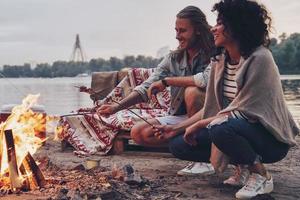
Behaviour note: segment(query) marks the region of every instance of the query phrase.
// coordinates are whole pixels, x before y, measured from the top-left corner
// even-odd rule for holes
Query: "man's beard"
[[[189,40],[187,46],[185,48],[181,48],[179,47],[180,50],[184,50],[193,49],[197,47],[198,45],[199,47],[199,41],[198,37],[194,34],[193,35]]]

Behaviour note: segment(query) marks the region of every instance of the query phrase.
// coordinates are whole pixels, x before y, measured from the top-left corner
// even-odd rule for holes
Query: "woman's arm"
[[[174,137],[179,134],[184,133],[184,138],[187,143],[191,145],[196,145],[195,136],[196,133],[201,129],[206,127],[211,123],[217,124],[218,123],[222,122],[227,119],[230,114],[229,112],[214,116],[209,118],[204,119],[200,119],[202,118],[202,111],[199,111],[194,115],[190,118],[177,125],[159,125],[154,127],[157,131],[154,135],[160,139],[164,138],[168,139]]]
[[[200,131],[199,130],[206,127],[210,124],[212,123],[215,124],[221,123],[227,121],[228,117],[231,114],[229,113],[226,113],[219,115],[201,120],[186,128],[184,135],[184,138],[185,142],[191,145],[197,145],[195,138],[196,133]]]

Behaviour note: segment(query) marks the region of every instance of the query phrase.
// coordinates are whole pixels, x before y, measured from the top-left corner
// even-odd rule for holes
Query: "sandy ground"
[[[92,156],[100,160],[100,167],[110,170],[114,167],[121,167],[127,164],[131,164],[136,171],[151,182],[147,196],[145,194],[146,188],[131,188],[130,192],[136,195],[128,199],[204,199],[215,200],[219,199],[228,200],[234,199],[234,195],[238,188],[223,185],[222,182],[231,172],[233,168],[229,168],[222,176],[213,175],[205,176],[177,176],[176,172],[188,163],[174,158],[168,153],[140,152],[128,151],[121,155],[105,156]],[[285,159],[275,164],[267,165],[268,169],[274,177],[274,190],[270,195],[262,196],[255,199],[280,199],[289,200],[300,199],[300,151],[299,147],[293,147]],[[61,151],[59,142],[47,141],[47,144],[40,150],[36,156],[38,158],[47,156],[50,162],[60,168],[70,170],[81,164],[85,164],[87,158],[80,158],[74,155],[72,151],[62,152]],[[1,200],[9,200],[54,199],[53,193],[50,197],[46,192],[42,192],[36,193],[28,192],[17,195],[9,195],[0,197]],[[296,138],[300,143],[300,137]]]

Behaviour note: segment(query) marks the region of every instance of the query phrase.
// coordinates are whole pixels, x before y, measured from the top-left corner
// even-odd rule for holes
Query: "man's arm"
[[[211,68],[211,67],[212,66],[208,65],[203,72],[197,73],[196,75],[183,77],[166,77],[165,80],[167,84],[167,85],[174,86],[182,87],[195,86],[202,88],[206,88],[208,81]]]
[[[184,87],[192,86],[196,86],[195,83],[193,76],[188,76],[184,77],[167,77],[163,79],[165,80],[167,85],[171,86]]]
[[[96,111],[99,115],[108,116],[115,113],[119,111],[127,108],[138,103],[143,102],[143,100],[140,94],[134,91],[130,93],[130,94],[117,104],[117,103],[108,104],[104,104],[97,108]]]
[[[117,111],[118,111],[122,110],[139,103],[143,102],[143,100],[141,96],[138,92],[134,91],[132,92],[125,98],[118,103],[120,103],[117,109]]]
[[[149,96],[147,95],[147,91],[151,85],[151,84],[160,80],[170,75],[171,57],[173,55],[169,54],[158,64],[158,65],[155,69],[155,70],[149,77],[149,78],[140,85],[134,88],[134,92],[135,91],[140,94],[144,102],[148,102],[149,100]]]
[[[127,108],[138,103],[145,102],[149,101],[147,94],[147,90],[149,87],[153,82],[161,79],[169,74],[170,59],[170,55],[167,55],[161,62],[147,80],[145,81],[140,85],[134,88],[134,89],[129,95],[119,102],[119,104],[113,103],[115,104],[106,104],[102,105],[97,109],[97,113],[100,115],[104,115],[108,116],[115,113],[119,111]]]
[[[171,86],[184,87],[193,86],[201,88],[206,88],[208,81],[210,73],[211,67],[211,65],[208,65],[204,71],[192,76],[171,77],[168,77],[164,78],[164,81],[157,81],[152,83],[149,88],[147,92],[149,98],[152,94],[158,93],[156,92],[163,91],[167,86]]]

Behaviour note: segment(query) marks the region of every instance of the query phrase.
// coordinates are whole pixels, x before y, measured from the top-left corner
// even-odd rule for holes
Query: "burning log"
[[[31,155],[35,153],[45,140],[46,117],[44,113],[35,113],[30,109],[37,101],[38,95],[29,95],[22,101],[22,105],[18,105],[12,108],[6,118],[4,123],[1,123],[0,129],[0,190],[8,190],[5,188],[11,188],[10,191],[15,191],[32,189],[38,187],[43,187],[46,183],[45,179],[41,171]],[[0,117],[2,119],[1,112]]]
[[[25,176],[24,182],[23,180],[23,185],[22,189],[25,190],[29,190],[30,188],[30,180],[28,176],[25,168],[23,164],[21,164],[20,169],[19,167],[21,173],[24,178]]]
[[[15,150],[14,140],[13,137],[12,130],[5,130],[5,135],[7,150],[8,166],[10,181],[12,190],[13,189],[18,189],[22,187],[22,182],[19,176],[17,162]]]
[[[30,184],[30,188],[33,189],[39,187],[43,187],[46,185],[46,181],[43,174],[42,173],[40,169],[29,152],[28,152],[23,161],[23,164],[25,168],[27,171],[32,173],[31,177],[30,175],[30,181],[29,179]]]
[[[42,187],[46,185],[46,181],[40,169],[33,158],[29,152],[26,155],[19,168],[18,167],[17,161],[16,152],[14,141],[12,130],[5,130],[4,132],[4,136],[6,141],[6,145],[8,166],[8,177],[11,190],[25,190],[34,189],[38,187]],[[3,153],[3,149],[1,149],[2,153]],[[0,154],[1,158],[2,154]]]

